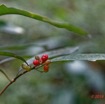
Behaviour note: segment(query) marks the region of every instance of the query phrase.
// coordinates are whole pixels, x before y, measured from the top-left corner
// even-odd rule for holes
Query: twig
[[[8,83],[0,93],[1,96],[7,89],[10,85],[12,85],[18,78],[27,73],[27,72],[29,72],[29,71],[25,71],[20,74],[14,78],[14,79]],[[41,66],[43,66],[43,65],[41,65],[37,67],[33,67],[30,71],[34,69],[36,70],[39,71],[39,70],[36,69],[40,68]],[[41,72],[41,71],[40,71]]]
[[[13,79],[10,83],[8,83],[0,93],[0,95],[2,95],[8,87],[12,84],[21,76],[26,73],[28,72],[26,71],[25,71]]]

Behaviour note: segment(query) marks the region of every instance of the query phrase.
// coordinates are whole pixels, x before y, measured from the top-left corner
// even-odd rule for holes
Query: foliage
[[[9,100],[3,101],[5,96],[8,100],[10,99],[9,94],[12,93],[11,95],[16,99],[11,99],[11,104],[17,103],[18,104],[29,104],[31,100],[32,102],[30,103],[34,104],[35,102],[41,104],[50,102],[56,104],[60,104],[65,103],[69,104],[69,102],[73,104],[73,99],[77,99],[75,103],[86,104],[90,103],[91,104],[95,101],[90,98],[91,88],[91,84],[89,85],[86,79],[88,72],[84,74],[76,75],[68,71],[67,65],[70,61],[71,66],[73,61],[75,62],[81,60],[85,60],[85,64],[83,66],[87,63],[91,63],[85,68],[92,69],[94,65],[96,67],[98,62],[101,63],[103,70],[104,68],[104,61],[98,61],[100,60],[105,60],[105,56],[104,52],[104,31],[104,27],[100,21],[94,23],[93,18],[96,22],[98,18],[94,18],[95,14],[97,14],[93,12],[95,7],[97,10],[98,0],[95,4],[95,6],[92,6],[91,10],[87,10],[87,5],[92,5],[90,1],[83,0],[77,1],[70,0],[65,1],[61,0],[61,1],[57,0],[51,4],[49,0],[41,1],[43,0],[38,0],[37,3],[34,1],[30,1],[30,3],[26,0],[24,3],[25,7],[6,6],[5,3],[0,5],[0,18],[1,16],[0,25],[0,51],[1,59],[0,63],[1,65],[0,72],[10,81],[4,89],[0,88],[1,90],[2,98],[1,102],[7,103]],[[48,54],[51,63],[49,67],[49,72],[44,75],[42,67],[45,66],[45,63],[38,64],[38,66],[36,67],[32,65],[36,55],[41,56],[44,54]],[[46,16],[39,15],[40,11],[34,11],[38,9],[37,8],[41,9],[46,12],[40,14],[46,15]],[[31,8],[27,11],[27,3],[36,9],[35,10]],[[6,82],[6,80],[2,80],[5,78],[1,76],[2,83]],[[19,5],[22,4],[23,1],[18,1]],[[32,73],[33,71],[37,71],[41,73]],[[17,59],[21,60],[23,62],[19,62],[15,59]],[[30,70],[24,70],[27,66]],[[8,67],[8,62],[10,69],[6,70]],[[16,80],[22,76],[21,80]],[[73,97],[74,92],[76,93],[75,97]],[[2,66],[7,64],[6,68]],[[98,27],[97,23],[101,23]],[[15,82],[14,86],[10,86]],[[50,3],[49,6],[45,3]],[[14,75],[14,76],[11,81],[11,77]],[[89,18],[93,15],[92,19]],[[99,7],[98,10],[102,10]],[[29,12],[29,11],[33,11],[33,13]],[[42,21],[38,22],[34,20]],[[40,22],[42,22],[48,23],[46,24]],[[101,33],[103,36],[99,36]],[[5,95],[5,94],[9,95],[7,97]],[[35,13],[34,12],[38,12],[39,14]],[[25,67],[22,66],[24,63]],[[4,93],[5,89],[7,92]],[[36,7],[33,5],[35,3]],[[9,86],[10,88],[6,90]],[[70,101],[69,98],[72,98]],[[65,30],[71,31],[69,32]],[[104,87],[101,91],[103,91]],[[33,99],[37,99],[34,101]],[[80,4],[81,6],[77,5]],[[7,58],[12,57],[14,58]],[[61,28],[61,30],[58,29]],[[79,71],[79,66],[78,69]],[[35,78],[34,75],[35,74]]]
[[[14,8],[10,8],[5,6],[6,5],[1,5],[0,8],[0,15],[13,14],[17,14],[32,18],[38,20],[45,22],[60,28],[64,28],[70,31],[72,31],[81,35],[87,35],[87,32],[75,26],[68,24],[63,23],[59,23],[49,19],[49,18],[43,16],[37,15],[39,14],[34,14],[27,11]]]

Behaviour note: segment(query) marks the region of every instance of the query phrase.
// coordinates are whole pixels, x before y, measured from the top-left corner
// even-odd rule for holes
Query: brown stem
[[[0,93],[1,96],[4,92],[13,82],[12,81],[7,85],[6,86]]]
[[[4,89],[0,92],[0,95],[2,95],[10,85],[12,85],[21,76],[30,71],[25,71],[20,74],[17,76],[12,81],[10,81],[10,83],[9,83],[4,87]],[[32,68],[32,71],[33,69],[37,70],[38,72],[39,70],[37,70],[39,68],[44,65],[43,64],[37,67],[34,67]],[[41,71],[40,72],[41,72]]]
[[[12,84],[21,76],[26,73],[28,72],[26,71],[24,71],[24,72],[20,74],[16,77],[9,83],[8,83],[0,93],[1,96],[7,88]]]

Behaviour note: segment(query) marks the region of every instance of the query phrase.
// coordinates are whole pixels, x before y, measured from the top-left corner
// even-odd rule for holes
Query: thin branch
[[[32,71],[31,70],[35,70],[34,69],[38,71],[40,70],[37,70],[39,68],[43,66],[44,65],[41,65],[37,67],[33,67],[30,71],[26,71],[23,72],[17,76],[11,81],[10,80],[10,84],[9,82],[0,93],[1,96],[5,91],[6,91],[8,87],[14,83],[17,79],[28,72]],[[40,71],[40,72],[41,72],[42,71]]]
[[[11,83],[11,80],[5,72],[1,69],[0,70],[0,71],[3,75],[4,73],[4,75]]]
[[[12,84],[21,76],[26,73],[28,72],[26,71],[25,71],[13,79],[10,83],[8,83],[0,93],[0,95],[2,95],[8,87]]]

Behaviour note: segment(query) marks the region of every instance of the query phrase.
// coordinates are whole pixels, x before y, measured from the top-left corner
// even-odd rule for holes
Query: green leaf
[[[48,23],[59,28],[63,28],[78,34],[83,35],[87,35],[88,33],[82,29],[71,24],[64,23],[60,23],[52,20],[46,17],[42,16],[38,14],[33,13],[23,10],[15,8],[9,7],[6,6],[2,4],[1,6],[0,4],[0,15],[15,14],[21,15],[31,18],[41,21]]]
[[[78,47],[65,47],[67,48],[63,48],[55,50],[45,52],[41,54],[38,54],[39,58],[40,57],[44,54],[48,54],[49,58],[51,59],[58,56],[70,54],[75,52],[80,48]],[[34,59],[36,58],[34,57],[33,57],[29,59],[28,58],[27,62],[30,66],[32,64]]]
[[[31,44],[22,44],[20,45],[12,45],[4,46],[0,46],[0,50],[22,50],[27,48],[31,46]],[[36,44],[36,46],[37,46],[37,45]]]
[[[4,73],[4,75],[11,83],[11,80],[5,72],[1,69],[0,70],[0,71],[3,75]]]
[[[54,62],[61,61],[66,61],[77,60],[81,60],[94,61],[101,60],[105,60],[105,54],[69,54],[71,55],[62,56],[54,58],[50,61]]]
[[[0,65],[13,60],[16,58],[11,57],[9,58],[5,58],[7,59],[0,60]]]
[[[13,57],[18,59],[24,62],[28,65],[28,64],[24,58],[13,53],[9,52],[0,52],[0,55],[5,56]]]

